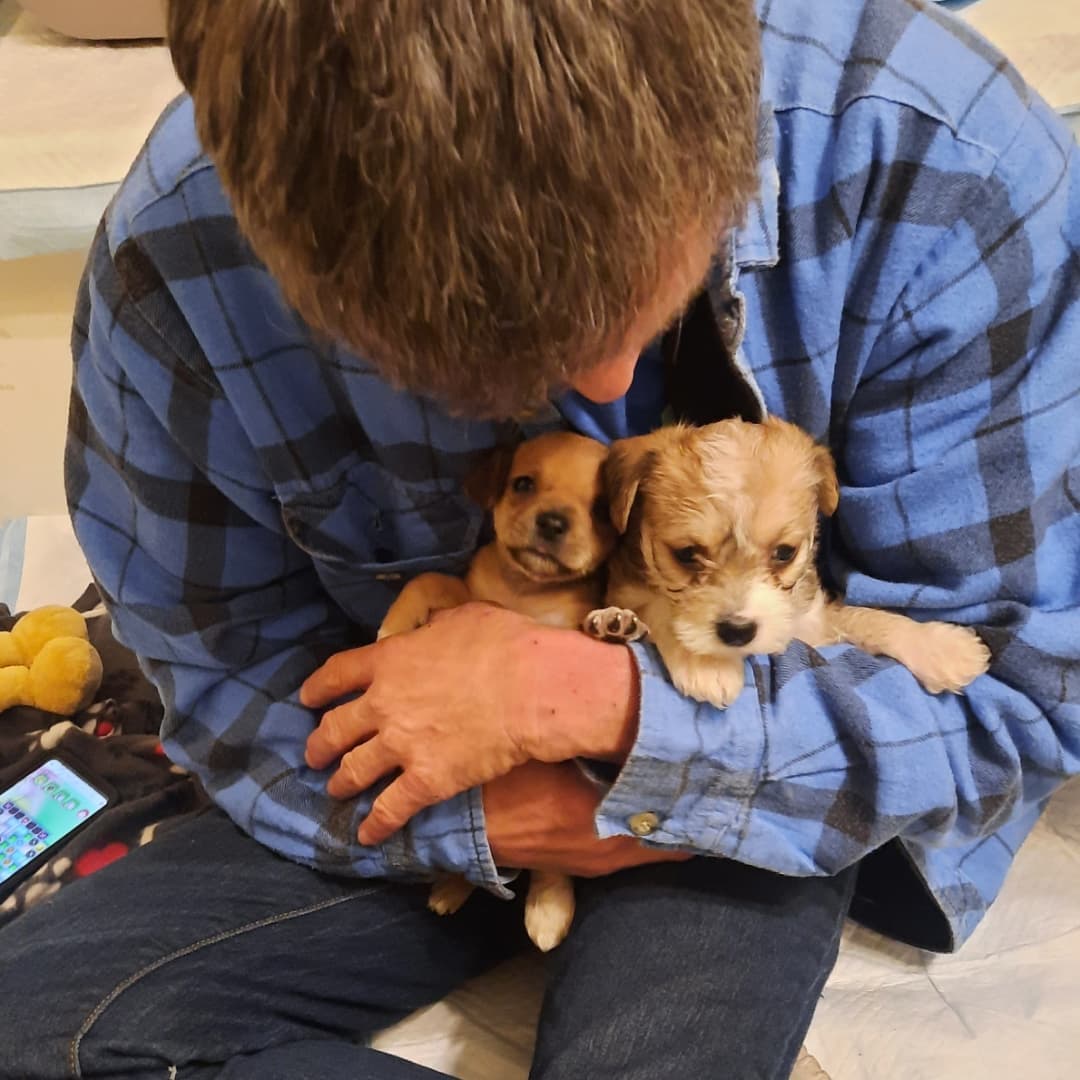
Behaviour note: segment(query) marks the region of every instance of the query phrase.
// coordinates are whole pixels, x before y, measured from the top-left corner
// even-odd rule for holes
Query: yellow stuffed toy
[[[91,703],[101,683],[103,667],[98,652],[90,642],[84,617],[72,608],[60,606],[48,606],[26,613],[10,631],[0,631],[0,712],[17,705],[28,706],[69,717]]]

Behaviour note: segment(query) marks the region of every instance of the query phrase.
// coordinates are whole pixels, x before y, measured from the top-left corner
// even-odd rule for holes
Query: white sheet
[[[1074,780],[1058,793],[1019,854],[1002,893],[977,932],[957,955],[937,957],[900,946],[851,925],[844,935],[840,959],[828,984],[805,1044],[834,1080],[1065,1080],[1080,1075],[1080,782]]]
[[[1021,851],[1002,894],[981,927],[957,956],[939,957],[903,947],[852,925],[845,932],[837,967],[829,981],[806,1040],[807,1051],[794,1074],[800,1080],[1034,1080],[1073,1080],[1080,1072],[1080,781],[1074,781],[1059,793]],[[380,1034],[376,1047],[467,1080],[523,1080],[527,1075],[536,1017],[542,993],[542,964],[539,956],[525,956],[464,986],[446,999]],[[18,607],[71,602],[82,592],[90,577],[65,516],[28,518]]]
[[[15,550],[9,552],[12,568],[21,564],[21,574],[18,580],[8,584],[8,590],[16,597],[12,610],[23,611],[48,604],[72,604],[79,598],[91,582],[90,572],[66,515],[30,516],[22,520],[25,528],[11,531],[12,544],[22,542],[21,560]]]
[[[113,45],[73,41],[45,30],[13,0],[0,0],[0,258],[14,258],[87,246],[104,207],[118,182],[122,179],[162,109],[180,90],[166,47],[162,43]]]

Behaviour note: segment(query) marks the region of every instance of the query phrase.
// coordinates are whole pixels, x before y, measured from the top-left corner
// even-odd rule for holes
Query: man
[[[75,526],[118,627],[162,692],[168,754],[200,776],[220,807],[25,915],[0,935],[3,1076],[408,1077],[426,1073],[362,1047],[363,1038],[522,946],[519,907],[505,901],[515,868],[552,867],[580,875],[578,919],[551,962],[534,1077],[782,1077],[791,1067],[848,914],[924,948],[956,949],[977,925],[1046,798],[1080,763],[1080,364],[1080,168],[1066,132],[1002,59],[944,14],[915,0],[762,0],[645,0],[641,4],[172,0],[170,41],[187,96],[164,116],[110,209],[94,247],[78,305],[68,483]],[[399,584],[422,570],[463,568],[483,524],[459,486],[476,454],[500,440],[563,423],[606,439],[648,429],[667,408],[694,421],[773,410],[831,445],[843,490],[822,554],[826,579],[851,601],[976,625],[993,652],[993,668],[961,697],[931,697],[898,665],[842,647],[753,659],[743,695],[724,713],[679,698],[650,648],[606,646],[487,607],[465,607],[404,638],[363,649]],[[430,916],[420,879],[452,870],[485,887],[453,919]],[[573,760],[590,759],[614,781],[598,791]]]

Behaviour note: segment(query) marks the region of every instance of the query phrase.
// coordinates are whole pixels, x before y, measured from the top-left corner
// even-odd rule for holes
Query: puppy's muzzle
[[[536,530],[540,537],[551,543],[556,543],[566,534],[570,527],[569,518],[564,514],[557,511],[548,510],[538,514],[536,520]]]
[[[755,621],[732,619],[716,622],[716,634],[725,645],[732,647],[741,647],[751,644],[758,631],[758,627]]]

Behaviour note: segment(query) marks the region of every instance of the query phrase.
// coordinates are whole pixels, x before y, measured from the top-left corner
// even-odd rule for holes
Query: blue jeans
[[[428,913],[425,887],[336,880],[280,859],[241,833],[218,811],[212,809],[39,905],[0,931],[0,1078],[54,1080],[70,1076],[192,1080],[419,1080],[439,1074],[367,1048],[363,1039],[527,946],[520,907],[479,892],[452,918]],[[578,914],[568,940],[551,954],[532,1077],[602,1080],[787,1077],[834,958],[854,882],[853,870],[832,879],[790,879],[722,860],[697,859],[687,863],[645,867],[578,884]]]

